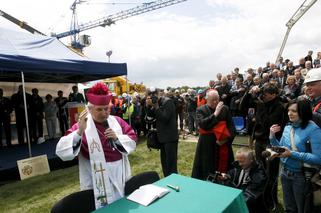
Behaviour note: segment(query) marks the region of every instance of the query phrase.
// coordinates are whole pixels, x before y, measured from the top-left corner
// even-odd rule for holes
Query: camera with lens
[[[156,93],[152,93],[151,96],[152,103],[155,104],[158,102],[158,98]]]
[[[265,151],[262,152],[262,157],[269,158],[273,158],[284,152],[285,152],[285,148],[284,147],[276,146],[269,146],[271,147],[267,147]]]
[[[209,174],[206,180],[207,181],[214,183],[225,185],[226,185],[226,183],[230,181],[230,176],[226,174],[224,174],[218,171],[215,171],[214,174],[212,173]]]

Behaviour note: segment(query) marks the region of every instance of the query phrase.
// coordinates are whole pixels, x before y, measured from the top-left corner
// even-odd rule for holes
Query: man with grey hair
[[[214,90],[212,90],[207,93],[207,103],[196,110],[196,119],[199,125],[199,132],[200,134],[196,150],[192,174],[192,177],[199,179],[204,180],[211,174],[215,173],[215,171],[226,172],[229,170],[234,159],[231,145],[235,136],[235,128],[233,124],[232,117],[228,107],[223,104],[220,100],[218,92]]]
[[[66,133],[66,136],[61,137],[56,147],[56,155],[60,157],[63,161],[71,160],[78,156],[79,166],[79,174],[81,190],[93,189],[94,193],[96,209],[111,203],[123,197],[125,192],[125,182],[131,177],[131,173],[128,155],[134,151],[136,147],[137,136],[134,131],[125,121],[118,117],[110,115],[112,94],[109,91],[108,87],[104,84],[99,82],[87,91],[86,95],[88,102],[88,106],[79,116],[78,122],[71,127]]]
[[[309,71],[306,76],[304,83],[306,88],[306,94],[308,95],[310,103],[311,103],[313,114],[312,120],[321,128],[321,68],[317,68]],[[311,207],[306,205],[305,208],[310,210],[310,212],[321,212],[321,208],[320,206],[316,207]],[[309,203],[313,203],[308,200],[312,196],[306,196],[306,200],[305,202]]]
[[[236,168],[229,170],[227,174],[223,173],[221,179],[225,180],[225,184],[235,188],[241,189],[249,210],[249,212],[268,212],[264,205],[263,194],[267,179],[264,169],[262,165],[256,162],[255,155],[254,151],[246,147],[242,147],[236,151],[235,155],[236,161],[234,164]]]

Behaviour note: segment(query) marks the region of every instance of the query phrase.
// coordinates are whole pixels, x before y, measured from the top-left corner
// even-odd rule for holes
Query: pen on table
[[[169,184],[165,184],[168,185],[166,186],[176,191],[177,192],[179,192],[180,189],[179,186],[174,186]]]

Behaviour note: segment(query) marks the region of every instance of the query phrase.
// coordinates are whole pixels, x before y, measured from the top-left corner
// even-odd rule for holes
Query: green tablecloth
[[[146,207],[123,198],[101,209],[94,211],[94,213],[161,213],[216,213],[220,212],[229,213],[247,213],[248,210],[245,202],[241,190],[236,189],[188,177],[182,176],[177,174],[173,174],[153,184],[167,188],[166,184],[169,184],[180,187],[179,193],[171,189],[170,193],[152,203]]]

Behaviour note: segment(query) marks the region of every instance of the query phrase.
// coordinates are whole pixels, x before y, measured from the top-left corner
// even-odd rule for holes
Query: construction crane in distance
[[[26,22],[18,20],[18,19],[1,10],[0,11],[0,16],[1,16],[8,20],[24,29],[33,34],[36,34],[45,35],[45,34],[37,30],[26,23]]]
[[[121,20],[138,15],[162,8],[170,6],[176,4],[187,1],[188,0],[160,0],[144,3],[136,7],[127,10],[121,11],[115,14],[111,15],[86,23],[78,25],[77,22],[76,5],[86,1],[82,0],[76,0],[71,7],[73,11],[73,19],[72,30],[57,34],[52,34],[52,36],[59,38],[57,39],[63,38],[68,36],[72,36],[72,40],[71,45],[76,49],[82,50],[83,47],[90,45],[90,39],[88,35],[84,35],[83,37],[79,37],[79,33],[99,26],[103,27],[110,26],[117,21]]]
[[[286,43],[290,32],[292,28],[299,19],[310,9],[317,0],[305,0],[302,4],[297,10],[291,18],[286,24],[287,28],[287,30],[282,43],[278,54],[275,63],[277,63],[282,55]]]

